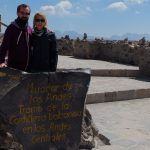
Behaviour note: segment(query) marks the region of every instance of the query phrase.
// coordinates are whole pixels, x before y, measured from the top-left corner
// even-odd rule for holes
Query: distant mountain
[[[83,35],[78,33],[74,31],[65,31],[64,33],[63,31],[63,36],[68,35],[71,37],[69,38],[73,38],[73,39],[78,37],[81,38],[83,37]]]
[[[102,36],[100,37],[92,35],[88,35],[88,38],[86,39],[93,40],[96,38],[94,37],[98,38],[102,38],[108,40],[125,40],[123,39],[128,38],[128,40],[139,40],[143,38],[144,37],[147,39],[145,40],[150,40],[150,34],[139,34],[131,33],[127,33],[123,35],[114,35],[110,37],[106,37]],[[68,36],[72,39],[76,39],[78,36],[81,40],[83,37],[84,32],[83,34],[78,33],[75,31],[69,31],[61,32],[58,30],[55,31],[57,38],[65,37],[65,35],[70,35]]]
[[[59,30],[54,30],[55,33],[57,37],[58,38],[62,37],[62,32],[58,31]]]
[[[70,31],[60,32],[59,30],[55,30],[55,35],[56,33],[57,38],[65,37],[66,35],[70,35],[68,36],[72,39],[76,39],[78,36],[81,40],[83,38],[83,34],[85,33],[81,34],[80,34],[75,31]],[[95,37],[94,36],[90,36],[88,35],[87,39],[94,39]]]
[[[70,35],[68,36],[72,39],[76,39],[77,37],[82,38],[83,36],[83,35],[78,33],[74,31],[69,31],[61,32],[58,30],[55,31],[57,37],[59,38],[64,37],[67,35]]]
[[[120,36],[116,35],[114,35],[108,39],[115,40],[125,40],[123,39],[128,38],[128,40],[139,40],[143,38],[144,37],[147,39],[145,40],[150,40],[150,34],[139,34],[131,33],[127,33],[125,34]]]

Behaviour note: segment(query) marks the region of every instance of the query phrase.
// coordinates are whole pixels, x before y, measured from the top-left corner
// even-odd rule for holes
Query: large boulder
[[[104,135],[100,134],[94,123],[91,115],[87,108],[86,110],[85,108],[84,114],[82,126],[81,139],[80,145],[79,149],[83,149],[88,150],[94,148],[95,148],[99,149],[101,146],[106,145],[110,145],[109,139],[107,139]],[[1,119],[0,124],[0,149],[10,149],[19,150],[23,150],[23,146],[18,142],[14,135],[11,134],[5,130],[5,123],[4,119],[3,122]]]
[[[89,86],[90,78],[90,70],[75,70],[63,72],[30,74],[9,68],[0,69],[0,137],[0,149],[8,149],[23,150],[23,146],[25,150],[35,150],[47,149],[53,147],[60,149],[70,150],[70,148],[73,150],[77,150],[80,143],[80,148],[90,149],[96,147],[97,143],[105,144],[109,144],[109,140],[106,138],[102,139],[96,128],[94,124],[91,116],[88,110],[84,108],[86,93]],[[56,138],[58,134],[59,132],[59,138]]]

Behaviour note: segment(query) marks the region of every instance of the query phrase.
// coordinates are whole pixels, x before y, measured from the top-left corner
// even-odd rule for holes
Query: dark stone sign
[[[81,127],[84,107],[86,95],[88,88],[90,80],[90,71],[86,69],[64,71],[53,73],[45,73],[31,74],[25,73],[15,70],[9,68],[0,69],[0,121],[4,123],[6,129],[9,133],[13,134],[19,143],[23,145],[23,150],[77,150],[79,146],[81,133]]]

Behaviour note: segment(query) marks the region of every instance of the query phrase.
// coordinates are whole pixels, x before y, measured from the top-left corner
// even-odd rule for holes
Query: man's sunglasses
[[[43,19],[35,19],[35,22],[45,22],[45,20]]]
[[[30,14],[31,13],[19,12],[23,15],[25,15],[29,16]]]

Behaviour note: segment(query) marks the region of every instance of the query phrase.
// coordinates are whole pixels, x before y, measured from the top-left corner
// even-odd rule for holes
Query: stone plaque
[[[84,107],[86,95],[89,85],[90,79],[90,71],[86,69],[64,71],[53,73],[45,73],[31,74],[25,73],[15,70],[9,68],[5,68],[0,70],[0,120],[4,125],[6,129],[9,133],[13,134],[19,143],[23,145],[23,150],[77,150],[79,146],[81,133],[81,127]]]

